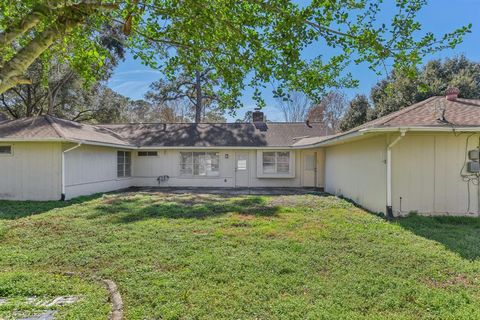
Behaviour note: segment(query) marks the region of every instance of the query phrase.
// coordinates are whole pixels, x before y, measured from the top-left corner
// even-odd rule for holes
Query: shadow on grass
[[[474,260],[480,258],[480,219],[469,217],[429,217],[415,215],[394,221],[405,229],[410,231],[419,236],[433,240],[442,244],[448,249],[458,254],[465,259]]]
[[[0,220],[11,220],[25,217],[46,212],[54,209],[61,208],[70,207],[68,206],[79,204],[93,200],[102,196],[102,194],[95,194],[95,195],[79,197],[68,201],[20,201],[0,200]]]
[[[96,207],[96,212],[88,217],[92,219],[107,216],[111,216],[114,222],[125,223],[157,218],[180,219],[201,219],[220,216],[232,212],[245,215],[275,217],[280,207],[267,205],[264,199],[260,197],[234,198],[227,196],[218,196],[214,197],[202,195],[187,196],[173,195],[170,197],[151,197],[147,199],[140,197],[123,198],[121,197],[107,200],[102,204]]]

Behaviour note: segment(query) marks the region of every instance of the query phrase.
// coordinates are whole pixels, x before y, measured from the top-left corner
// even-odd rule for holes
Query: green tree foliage
[[[33,84],[26,84],[15,87],[0,95],[0,112],[11,119],[48,114],[63,118],[81,122],[111,123],[127,121],[129,114],[129,110],[134,108],[133,102],[127,98],[115,92],[100,82],[94,84],[88,87],[84,87],[84,81],[66,66],[62,65],[55,66],[49,73],[45,85],[42,80],[43,72],[39,63],[35,63],[28,72]]]
[[[54,56],[69,62],[72,68],[88,82],[93,82],[110,52],[98,39],[104,26],[115,27],[122,23],[130,50],[147,65],[162,70],[170,78],[181,68],[189,75],[210,68],[214,78],[222,80],[219,92],[228,109],[240,107],[239,98],[246,87],[253,88],[253,97],[260,106],[264,105],[260,91],[266,84],[275,83],[277,97],[291,90],[301,91],[319,101],[325,88],[356,84],[353,78],[342,76],[344,68],[350,62],[367,62],[375,71],[386,61],[394,64],[395,69],[412,70],[425,56],[443,49],[455,47],[472,26],[465,26],[445,35],[435,35],[429,32],[421,33],[422,26],[416,19],[418,13],[426,4],[427,0],[408,0],[394,1],[397,9],[389,18],[389,23],[379,23],[378,15],[386,8],[382,0],[363,0],[313,1],[305,5],[299,5],[287,0],[214,0],[202,1],[128,0],[122,1],[68,0],[62,1],[37,0],[7,1],[0,2],[0,94],[20,84],[31,83],[25,73],[37,58]],[[302,53],[310,45],[318,49],[317,57],[306,59]],[[338,55],[327,58],[321,55],[326,47],[337,48]]]
[[[342,120],[340,124],[340,128],[343,132],[351,129],[364,123],[367,122],[371,108],[368,99],[365,95],[357,95],[350,101],[348,110]]]
[[[79,74],[63,59],[58,59],[58,56],[43,56],[42,59],[38,59],[26,70],[25,75],[29,78],[30,83],[22,84],[8,90],[0,95],[0,110],[10,118],[30,117],[45,114],[49,114],[78,121],[116,122],[124,118],[123,113],[129,103],[126,98],[112,91],[100,82],[107,79],[119,61],[124,59],[124,49],[122,35],[113,29],[105,27],[97,38],[107,50],[109,54],[96,76],[96,82],[86,83],[84,78]],[[114,110],[117,106],[120,110]]]
[[[464,55],[443,60],[432,60],[419,70],[416,77],[409,77],[399,71],[395,71],[390,74],[387,79],[381,81],[374,86],[371,91],[371,96],[374,106],[373,117],[380,117],[426,99],[432,96],[443,96],[448,87],[454,86],[460,89],[460,97],[467,98],[480,98],[480,64],[469,60]]]

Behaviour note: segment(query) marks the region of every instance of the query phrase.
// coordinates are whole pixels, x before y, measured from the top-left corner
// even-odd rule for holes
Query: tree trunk
[[[0,33],[0,48],[4,48],[11,44],[15,39],[24,34],[29,30],[37,25],[40,21],[42,14],[38,11],[33,11],[32,14],[24,18],[19,25],[10,27],[5,31]]]
[[[56,22],[32,39],[26,46],[21,49],[8,61],[0,68],[0,95],[18,84],[29,84],[32,82],[22,77],[33,62],[58,39],[74,27],[82,23],[87,16],[94,13],[96,9],[105,8],[115,8],[119,5],[113,4],[93,3],[88,2],[76,5],[66,8],[63,14],[59,16]],[[6,43],[13,41],[20,36],[36,23],[35,18],[39,16],[34,14],[31,21],[27,23],[15,31],[0,34],[2,38]]]
[[[49,48],[58,37],[61,32],[62,24],[57,23],[44,31],[16,54],[12,59],[5,63],[3,67],[0,71],[0,94],[15,86],[22,80],[22,75],[26,72],[28,68],[45,50]]]
[[[48,105],[47,114],[49,115],[53,115],[54,109],[54,96],[50,87],[48,87]]]
[[[202,104],[202,98],[201,79],[200,72],[196,70],[195,79],[196,77],[195,86],[196,95],[195,116],[195,123],[199,123],[201,122],[202,110],[203,109]]]
[[[28,86],[27,91],[27,96],[26,103],[27,101],[26,110],[26,116],[27,118],[32,117],[33,113],[32,96],[31,92],[31,88],[32,87]]]

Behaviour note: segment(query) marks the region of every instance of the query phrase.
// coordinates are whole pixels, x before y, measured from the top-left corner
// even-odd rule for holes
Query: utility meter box
[[[471,150],[468,152],[468,156],[470,160],[473,160],[478,161],[480,158],[480,150],[478,149],[473,149],[475,150]]]
[[[480,162],[474,161],[469,161],[467,164],[467,171],[470,173],[480,173]]]

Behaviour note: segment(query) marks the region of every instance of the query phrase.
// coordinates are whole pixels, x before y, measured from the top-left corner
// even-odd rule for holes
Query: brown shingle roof
[[[374,128],[383,129],[405,127],[413,128],[480,127],[480,100],[460,99],[451,102],[443,97],[433,97],[388,115],[366,123],[349,131],[331,136],[327,136],[332,133],[324,126],[318,123],[311,123],[312,127],[308,127],[303,123],[236,123],[202,124],[182,123],[164,124],[158,123],[140,124],[92,125],[78,123],[49,116],[41,116],[33,118],[0,122],[0,139],[33,139],[37,140],[62,139],[73,141],[93,142],[128,147],[145,147],[149,148],[164,147],[295,147],[314,145],[366,129]]]
[[[433,130],[443,128],[450,128],[453,130],[460,127],[480,127],[480,99],[464,99],[458,98],[454,101],[448,100],[442,96],[434,96],[418,103],[361,125],[344,132],[333,135],[315,143],[316,144],[324,142],[330,143],[335,139],[342,139],[346,137],[350,134],[358,133],[360,131],[371,129],[375,129],[408,128],[410,129],[429,128]]]
[[[286,147],[294,145],[303,139],[323,136],[332,132],[320,124],[313,122],[309,128],[303,123],[239,123],[201,124],[185,123],[163,124],[159,123],[145,124],[97,125],[82,124],[50,116],[41,116],[37,117],[14,120],[0,123],[0,139],[31,139],[40,140],[63,139],[71,141],[78,141],[107,144],[130,147],[280,147]]]
[[[50,121],[52,125],[62,137],[68,140],[84,141],[88,141],[101,143],[118,145],[129,146],[129,142],[120,136],[108,129],[93,125],[79,123],[72,121],[57,118],[49,116],[44,116]]]
[[[128,142],[114,133],[106,129],[91,125],[74,122],[45,115],[31,118],[26,118],[8,121],[0,123],[0,139],[26,139],[45,140],[60,139],[111,144],[123,146],[129,146]]]
[[[366,123],[351,130],[354,131],[361,129],[373,127],[422,127],[422,126],[429,127],[476,126],[480,126],[480,100],[476,99],[459,99],[452,101],[448,100],[444,97],[439,96],[435,96],[428,99],[385,116]],[[444,120],[441,118],[444,110]]]
[[[133,145],[144,147],[284,147],[291,146],[299,140],[303,138],[323,136],[332,132],[319,123],[312,123],[311,128],[302,123],[219,123],[203,124],[185,123],[163,124],[155,123],[157,124],[133,124],[111,125],[101,125],[101,127],[110,129],[128,140]]]
[[[26,118],[15,120],[5,121],[0,123],[0,138],[23,139],[58,139],[62,138],[56,130],[52,127],[50,122],[48,121],[46,117],[37,117],[33,118]]]

